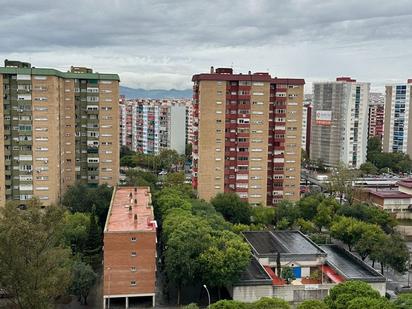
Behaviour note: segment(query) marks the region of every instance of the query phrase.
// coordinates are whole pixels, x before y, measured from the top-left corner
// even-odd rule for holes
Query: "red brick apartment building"
[[[103,308],[110,306],[110,299],[117,298],[125,298],[125,307],[129,309],[129,301],[134,298],[139,297],[152,297],[154,307],[155,301],[156,269],[156,229],[157,225],[154,219],[153,208],[151,204],[151,197],[150,188],[146,187],[116,187],[114,191],[104,231],[104,281]]]

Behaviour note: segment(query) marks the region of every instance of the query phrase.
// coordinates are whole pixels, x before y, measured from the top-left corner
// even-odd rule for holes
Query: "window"
[[[131,286],[136,286],[136,282],[137,281],[133,280],[130,282]]]
[[[131,270],[132,272],[136,272],[137,270],[137,268],[133,266],[132,268],[131,266]]]
[[[132,253],[131,251],[131,256],[134,257],[138,256],[137,255],[137,254],[134,250]]]
[[[137,238],[135,237],[131,237],[131,241],[133,242],[136,242],[137,240]]]

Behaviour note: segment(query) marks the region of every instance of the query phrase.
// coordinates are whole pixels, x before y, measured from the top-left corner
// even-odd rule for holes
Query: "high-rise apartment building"
[[[173,149],[182,154],[185,153],[186,142],[188,138],[189,131],[189,125],[191,125],[191,117],[188,117],[188,110],[191,104],[190,100],[130,100],[120,104],[120,144],[126,146],[132,150],[148,154],[157,154],[164,149]]]
[[[412,118],[411,100],[412,90],[412,79],[408,79],[407,83],[403,84],[389,85],[386,86],[385,101],[384,133],[383,144],[383,152],[402,152],[412,156],[412,134],[410,134],[412,127],[409,122]]]
[[[369,107],[368,131],[368,136],[369,138],[377,136],[381,139],[383,138],[384,128],[384,104],[370,104]]]
[[[193,186],[198,192],[199,197],[208,200],[220,192],[235,192],[243,199],[253,204],[272,205],[283,199],[295,200],[299,199],[302,108],[304,79],[273,78],[267,73],[234,74],[231,68],[220,68],[215,71],[212,66],[211,72],[194,75],[193,128]]]
[[[306,153],[308,156],[310,153],[310,148],[311,128],[311,122],[312,106],[310,100],[308,103],[305,99],[305,101],[303,105],[302,124],[302,142],[301,147]]]
[[[135,298],[148,297],[152,298],[152,305],[155,306],[156,279],[156,246],[157,242],[156,231],[157,226],[154,216],[151,198],[150,187],[115,187],[104,230],[104,245],[103,308],[110,308],[110,301],[116,298],[125,298],[125,308],[132,307],[132,303]]]
[[[93,73],[91,69],[74,67],[67,73],[52,69],[34,68],[28,63],[5,60],[5,67],[0,67],[0,136],[5,137],[0,140],[0,205],[4,205],[5,200],[18,200],[23,204],[28,200],[36,196],[45,205],[58,202],[67,187],[78,181],[94,185],[105,183],[113,186],[118,182],[119,164],[119,130],[118,111],[119,79],[118,75]]]
[[[336,82],[318,82],[313,84],[313,99],[312,122],[310,153],[311,160],[321,160],[326,166],[335,167],[341,162],[350,168],[359,168],[361,164],[366,161],[366,153],[368,134],[368,107],[370,83],[358,82],[348,77],[341,77],[336,79]]]

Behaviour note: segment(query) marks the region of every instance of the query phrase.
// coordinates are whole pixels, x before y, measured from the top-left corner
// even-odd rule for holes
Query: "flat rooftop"
[[[319,254],[326,255],[322,250],[299,231],[249,231],[243,233],[246,239],[258,255],[276,255],[278,252],[282,254],[300,254],[304,255],[309,254]]]
[[[322,250],[327,253],[326,263],[329,265],[347,280],[362,280],[368,282],[385,282],[386,280],[384,276],[383,276],[374,269],[346,250],[336,245],[321,245]]]
[[[236,285],[250,285],[259,284],[270,285],[272,284],[272,280],[268,273],[266,272],[264,268],[258,261],[255,256],[252,256],[251,262],[250,263],[246,269],[240,274],[240,276],[239,280]]]
[[[154,220],[153,208],[151,204],[151,196],[149,187],[115,187],[113,194],[112,199],[107,218],[104,232],[139,231],[156,231],[156,223],[153,222]]]

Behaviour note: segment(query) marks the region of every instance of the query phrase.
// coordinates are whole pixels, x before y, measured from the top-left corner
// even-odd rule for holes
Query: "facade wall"
[[[388,152],[402,152],[411,155],[412,153],[412,134],[410,134],[412,127],[408,125],[412,117],[412,108],[410,108],[412,91],[412,86],[411,82],[406,84],[386,85],[385,106],[385,123],[384,132],[383,151]]]
[[[151,232],[109,232],[104,235],[104,295],[129,295],[150,294],[155,293],[156,273],[156,231]],[[136,237],[136,241],[131,241],[132,237]],[[136,286],[130,283],[135,280]],[[136,252],[136,256],[132,256],[132,252]]]
[[[253,302],[258,300],[263,297],[273,297],[273,287],[270,285],[253,285],[249,286],[234,286],[232,290],[232,295],[233,300],[244,302]]]
[[[169,126],[170,128],[169,133],[169,137],[170,143],[169,141],[170,148],[176,150],[180,154],[184,154],[186,145],[186,106],[170,106],[170,116]]]
[[[99,183],[101,184],[106,183],[111,186],[116,185],[119,177],[119,169],[120,161],[119,152],[120,152],[118,139],[120,126],[119,123],[119,106],[118,102],[119,92],[119,85],[118,81],[99,81],[99,98],[101,106],[99,113]]]
[[[335,167],[341,162],[349,167],[358,168],[366,159],[366,150],[368,134],[368,107],[370,83],[358,83],[354,81],[336,81],[338,82],[318,83],[314,83],[313,105],[310,158],[314,160],[321,160],[327,166]],[[326,121],[320,122],[318,112],[326,112],[331,113]]]
[[[74,184],[76,180],[89,184],[97,185],[100,176],[101,183],[116,184],[118,179],[119,162],[118,85],[118,81],[105,79],[101,84],[109,84],[110,90],[99,95],[98,90],[100,75],[84,75],[80,73],[64,73],[49,69],[5,67],[0,69],[0,81],[2,94],[0,98],[2,124],[0,125],[4,139],[0,145],[0,171],[3,176],[0,180],[0,194],[6,194],[6,198],[16,200],[23,204],[35,195],[44,206],[59,202],[67,187]],[[103,106],[101,130],[110,131],[111,138],[100,148],[103,152],[102,159],[108,164],[105,170],[98,162],[89,162],[90,158],[99,157],[99,97],[104,102]],[[5,199],[0,197],[0,205],[4,205]],[[105,180],[105,173],[110,176]],[[98,171],[100,165],[102,171]]]
[[[199,186],[198,191],[199,197],[209,200],[215,196],[218,192],[224,192],[224,178],[225,156],[225,119],[226,101],[225,97],[226,91],[226,83],[219,84],[215,81],[202,81],[199,86],[200,90],[199,99],[199,111],[198,150],[197,156],[199,164],[197,169],[202,172],[197,174]]]
[[[60,179],[61,175],[60,160],[60,140],[61,136],[60,125],[60,103],[59,78],[55,76],[32,76],[32,104],[33,140],[32,144],[33,150],[33,195],[37,196],[43,204],[48,204],[53,203],[60,200]],[[36,79],[39,77],[43,79]]]
[[[4,128],[4,110],[3,99],[4,95],[3,90],[4,89],[3,82],[3,76],[4,75],[0,74],[0,127],[0,136],[3,137],[5,136]],[[0,206],[5,205],[6,197],[6,189],[5,185],[6,179],[6,172],[10,177],[10,172],[4,170],[4,172],[0,174]],[[4,138],[0,138],[0,167],[5,167],[5,140]]]
[[[308,300],[323,299],[329,294],[329,290],[337,284],[317,284],[315,285],[298,285],[270,286],[261,285],[263,286],[237,286],[233,287],[232,298],[237,301],[248,302],[253,302],[263,297],[274,297],[282,299],[289,302],[298,303]],[[381,296],[384,296],[386,292],[386,282],[378,282],[376,283],[369,283],[372,288],[379,292]]]
[[[299,200],[301,131],[303,92],[303,80],[273,79],[266,73],[256,73],[247,78],[237,75],[217,73],[215,78],[197,79],[197,75],[194,76],[193,127],[194,134],[193,151],[193,187],[198,190],[199,197],[208,200],[220,192],[235,192],[242,199],[254,205],[273,205],[284,199]]]

